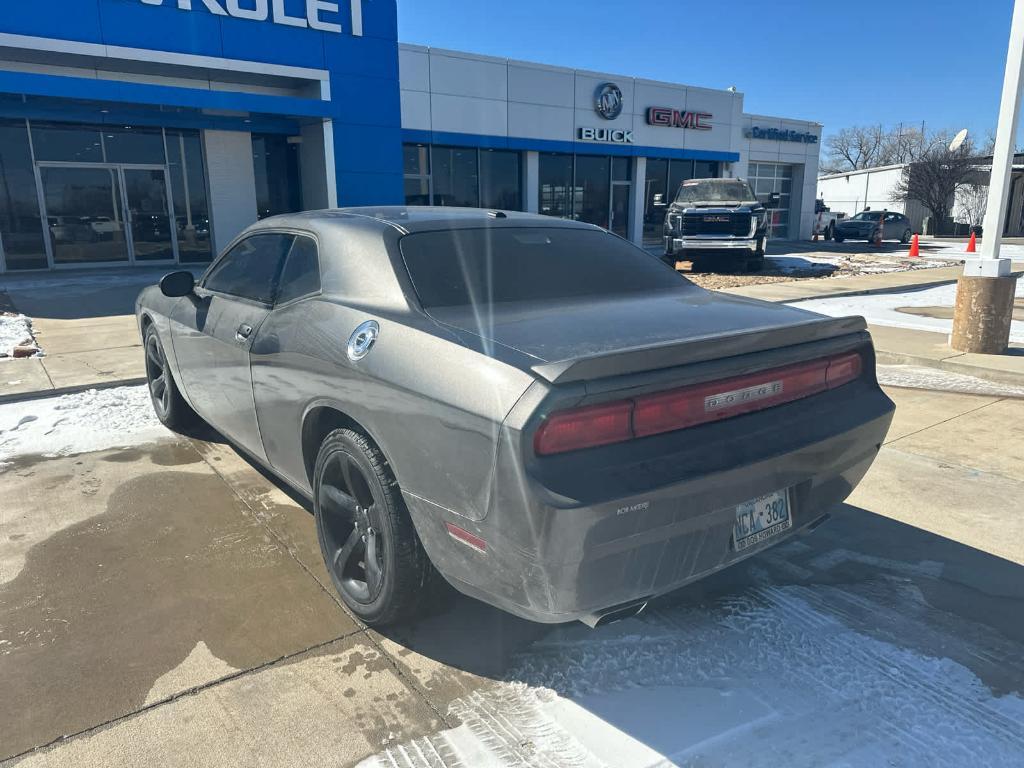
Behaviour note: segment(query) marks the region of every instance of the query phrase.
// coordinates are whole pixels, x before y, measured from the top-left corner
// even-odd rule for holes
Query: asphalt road
[[[210,433],[66,457],[19,456],[0,475],[0,757],[18,765],[305,765],[470,766],[783,765],[1019,765],[1024,746],[1024,400],[893,389],[899,410],[888,442],[864,484],[825,526],[657,602],[636,618],[601,630],[531,625],[461,596],[418,624],[377,632],[364,629],[343,610],[328,584],[308,510]]]

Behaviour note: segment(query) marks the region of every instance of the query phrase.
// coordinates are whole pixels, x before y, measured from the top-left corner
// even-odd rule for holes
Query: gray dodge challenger
[[[859,482],[877,454],[892,417],[893,405],[876,383],[873,346],[862,318],[828,318],[787,306],[705,291],[650,254],[599,227],[537,215],[472,209],[384,207],[321,211],[267,218],[244,231],[196,281],[190,272],[173,272],[139,295],[137,309],[153,406],[163,424],[178,430],[202,418],[257,463],[310,501],[326,566],[344,603],[368,625],[413,617],[441,577],[464,593],[536,622],[582,621],[594,626],[635,614],[650,600],[820,524]]]

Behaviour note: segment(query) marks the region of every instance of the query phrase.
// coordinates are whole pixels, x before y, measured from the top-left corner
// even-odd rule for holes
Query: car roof
[[[317,229],[335,224],[344,226],[346,222],[357,223],[377,222],[381,227],[395,228],[404,234],[413,232],[492,227],[528,227],[601,229],[593,225],[544,215],[492,209],[433,206],[365,206],[320,210],[274,216],[260,221],[256,228],[292,227]]]

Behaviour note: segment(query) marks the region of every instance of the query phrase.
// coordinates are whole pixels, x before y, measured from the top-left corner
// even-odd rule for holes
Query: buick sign
[[[616,129],[585,127],[580,127],[578,133],[579,139],[582,141],[601,142],[623,144],[633,144],[633,131],[629,129]]]
[[[284,6],[286,0],[140,0],[144,4],[152,6],[176,5],[179,10],[188,11],[194,10],[194,6],[201,7],[211,14],[255,21],[270,21],[277,25],[311,29],[324,32],[342,33],[342,25],[325,19],[323,14],[339,14],[339,4],[330,0],[305,0],[305,15],[289,15]],[[351,5],[352,35],[362,36],[362,5],[364,0],[352,0]]]
[[[613,120],[621,114],[623,106],[623,98],[622,93],[618,86],[611,82],[607,82],[597,87],[595,95],[595,111],[603,118],[607,120]]]

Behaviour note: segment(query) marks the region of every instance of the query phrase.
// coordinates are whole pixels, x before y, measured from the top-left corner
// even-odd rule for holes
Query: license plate
[[[792,524],[788,499],[788,490],[782,490],[765,495],[736,506],[736,520],[734,526],[734,546],[736,551],[741,551],[762,542],[791,528]]]

